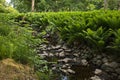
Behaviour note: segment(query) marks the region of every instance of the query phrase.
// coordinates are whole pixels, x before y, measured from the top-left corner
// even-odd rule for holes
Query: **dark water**
[[[92,73],[93,68],[89,66],[87,66],[75,65],[76,66],[72,66],[72,69],[77,73],[69,75],[65,75],[61,74],[59,79],[57,80],[90,80],[90,77],[93,76],[93,71]]]

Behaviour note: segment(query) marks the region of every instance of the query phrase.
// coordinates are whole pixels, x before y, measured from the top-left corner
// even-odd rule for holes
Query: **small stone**
[[[48,54],[46,51],[43,51],[43,54],[49,55]]]
[[[68,74],[67,70],[63,69],[60,69],[62,72]]]
[[[79,57],[79,54],[76,53],[72,55],[76,56],[74,57]]]
[[[59,53],[55,53],[55,56],[58,57],[59,55]]]
[[[48,53],[44,51],[43,54],[40,54],[41,57],[44,58],[48,56]]]
[[[77,59],[75,58],[72,59],[74,60],[72,61],[77,62]]]
[[[69,49],[66,49],[65,52],[71,52],[73,50]]]
[[[102,61],[101,60],[97,60],[96,63],[96,65],[101,66],[102,65]]]
[[[65,62],[66,63],[74,61],[70,58],[65,58],[57,61],[60,62]]]
[[[103,80],[109,80],[110,78],[109,74],[105,73],[107,72],[102,72],[102,73],[99,77]]]
[[[41,48],[46,48],[47,46],[48,45],[43,44],[39,46],[43,47]]]
[[[76,72],[72,70],[70,70],[72,69],[67,69],[67,72],[74,74]]]
[[[108,66],[108,63],[106,63],[102,65],[101,68],[103,70],[107,72],[114,72],[114,69]]]
[[[49,47],[48,46],[47,50],[51,50],[53,48]]]
[[[82,59],[82,61],[81,59],[82,65],[86,66],[88,63],[86,59]]]
[[[66,65],[62,65],[62,69],[64,69],[68,67]]]
[[[120,80],[120,74],[118,77],[118,80]]]
[[[63,44],[62,49],[66,50],[68,48],[64,45]]]
[[[111,75],[112,75],[114,79],[118,76],[116,73],[112,73]]]
[[[115,70],[117,74],[119,74],[120,76],[120,68],[119,68]]]
[[[108,59],[106,58],[104,58],[102,59],[103,63],[107,63],[108,61]]]
[[[94,73],[97,75],[100,75],[102,72],[102,70],[98,69],[96,69]]]
[[[95,75],[96,76],[91,77],[91,80],[101,80],[100,77]]]
[[[53,57],[54,55],[51,53],[49,53],[49,57]]]
[[[65,57],[64,51],[63,51],[59,53],[59,57]]]
[[[57,49],[61,48],[61,45],[55,45],[57,46],[52,46],[53,49]]]
[[[100,59],[103,57],[101,55],[96,55],[98,56],[95,58]]]
[[[62,52],[64,50],[60,48],[60,49],[57,50],[57,52]]]
[[[115,69],[116,68],[118,67],[118,63],[114,62],[112,62],[109,64],[107,65],[110,66],[110,67]]]
[[[56,67],[52,67],[52,70],[56,70]]]

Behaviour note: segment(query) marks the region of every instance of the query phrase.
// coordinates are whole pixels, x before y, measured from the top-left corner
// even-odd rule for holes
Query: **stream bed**
[[[55,79],[58,80],[90,80],[90,77],[93,76],[93,73],[92,69],[93,71],[92,67],[85,66],[77,65],[78,66],[73,66],[72,69],[76,72],[73,74],[68,74],[70,75],[65,74],[61,74],[59,75],[59,79]]]

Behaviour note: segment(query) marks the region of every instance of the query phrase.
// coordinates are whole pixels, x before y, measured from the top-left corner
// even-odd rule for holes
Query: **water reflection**
[[[64,76],[64,74],[61,78],[61,80],[69,80],[68,76]]]

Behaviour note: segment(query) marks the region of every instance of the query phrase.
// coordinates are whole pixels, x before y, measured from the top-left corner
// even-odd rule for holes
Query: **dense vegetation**
[[[104,11],[100,10],[102,11],[98,11],[80,12],[60,12],[56,13],[52,12],[46,13],[36,13],[18,14],[14,15],[10,14],[1,14],[1,17],[3,20],[2,16],[7,16],[3,18],[6,20],[9,19],[10,22],[16,23],[26,29],[27,26],[27,28],[31,27],[38,32],[38,34],[37,38],[42,38],[40,33],[44,33],[44,35],[48,33],[49,33],[53,36],[54,33],[57,33],[59,37],[59,39],[61,39],[67,43],[68,44],[76,45],[75,44],[75,43],[82,44],[84,44],[88,46],[94,50],[94,51],[101,52],[107,51],[108,53],[116,53],[116,51],[119,51],[120,46],[120,39],[119,35],[120,31],[119,24],[120,26],[120,18],[119,11]],[[108,50],[112,50],[110,51],[108,52]],[[7,32],[11,30],[6,31]],[[5,30],[7,30],[6,28]]]
[[[110,4],[106,7],[112,10],[104,10],[103,11],[103,7],[104,3],[103,0],[97,0],[99,1],[93,0],[80,0],[82,1],[76,0],[77,1],[69,0],[35,0],[35,11],[45,11],[40,13],[39,12],[27,13],[18,13],[17,9],[21,12],[26,12],[31,11],[31,1],[27,0],[12,0],[12,5],[13,3],[14,8],[11,7],[7,4],[6,6],[5,0],[0,0],[0,60],[7,58],[11,58],[21,63],[34,65],[34,67],[37,71],[36,72],[40,78],[40,79],[45,80],[49,80],[52,73],[51,68],[50,70],[47,66],[47,62],[46,60],[42,60],[37,54],[36,50],[39,45],[44,42],[48,42],[44,38],[44,36],[49,35],[55,45],[57,42],[62,41],[71,47],[72,46],[86,45],[87,46],[92,50],[93,54],[106,53],[113,54],[118,56],[119,55],[120,57],[120,14],[119,16],[120,11],[116,11],[119,9],[120,5],[119,6],[119,1],[115,0],[108,0],[108,4]],[[52,11],[67,11],[63,12],[50,12]],[[44,64],[45,66],[40,67],[41,64]],[[87,11],[89,10],[95,10],[93,11]],[[97,9],[101,9],[102,10],[97,10]],[[13,9],[16,8],[17,10]],[[67,12],[68,11],[70,11],[72,12]]]
[[[108,53],[114,52],[117,53],[114,51],[119,51],[120,46],[120,41],[119,37],[120,27],[119,28],[120,22],[120,18],[119,11],[104,11],[100,10],[102,11],[98,11],[80,12],[60,12],[56,13],[52,12],[48,13],[33,13],[21,14],[17,16],[16,15],[15,21],[18,22],[19,25],[24,26],[31,26],[31,27],[39,32],[40,32],[44,31],[46,34],[49,33],[53,36],[52,34],[56,33],[58,34],[60,39],[61,39],[67,43],[70,44],[75,45],[75,43],[82,44],[82,43],[88,46],[94,50],[98,52],[102,52],[110,50],[112,51]]]
[[[116,10],[120,9],[120,1],[118,0],[11,0],[11,2],[15,9],[16,9],[21,12],[30,12],[32,7],[34,10],[34,11],[39,12],[49,12],[53,11],[51,12],[56,11],[54,12],[59,11],[82,11],[95,10],[104,9],[102,8],[113,10],[115,9]],[[35,6],[30,6],[33,5]]]

